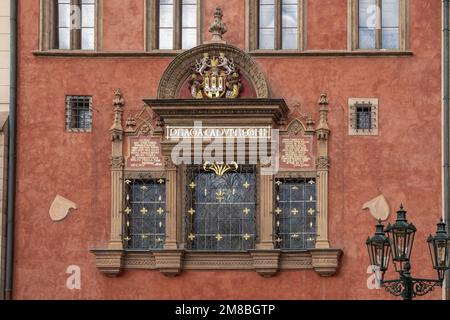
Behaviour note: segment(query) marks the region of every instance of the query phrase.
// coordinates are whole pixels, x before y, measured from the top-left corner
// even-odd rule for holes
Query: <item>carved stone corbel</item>
[[[262,276],[266,278],[272,277],[278,272],[279,266],[280,251],[276,250],[258,250],[250,252],[253,260],[253,266],[256,272],[257,272]]]
[[[165,250],[163,251],[155,251],[154,254],[156,263],[156,267],[160,272],[169,277],[176,277],[181,273],[184,253],[184,250]]]
[[[343,253],[342,249],[313,249],[311,251],[312,259],[312,263],[313,267],[317,273],[324,277],[330,277],[334,275],[337,271],[339,264],[340,259]]]
[[[119,276],[122,270],[124,261],[124,252],[121,250],[91,250],[95,254],[96,260],[96,267],[104,274],[109,277],[115,277]]]

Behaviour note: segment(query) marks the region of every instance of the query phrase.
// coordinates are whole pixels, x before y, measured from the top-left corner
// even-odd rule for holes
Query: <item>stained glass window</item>
[[[253,249],[256,241],[256,175],[254,166],[241,166],[235,171],[219,175],[214,172],[205,171],[203,167],[191,166],[188,171],[187,176],[188,184],[187,188],[186,237],[187,247],[192,250],[241,251]]]
[[[287,178],[285,179],[276,179],[275,184],[275,202],[274,200],[275,207],[274,211],[275,221],[275,242],[277,247],[281,249],[310,249],[315,247],[316,233],[316,213],[317,215],[316,182],[314,178]]]
[[[165,179],[127,179],[125,182],[125,204],[124,215],[125,219],[124,242],[126,248],[138,250],[161,249],[164,247],[165,239],[166,215],[165,184]]]

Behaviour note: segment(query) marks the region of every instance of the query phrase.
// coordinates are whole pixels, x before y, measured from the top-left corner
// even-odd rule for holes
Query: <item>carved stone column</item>
[[[252,251],[251,254],[253,261],[253,265],[256,271],[263,277],[271,277],[277,273],[279,266],[279,262],[280,250],[274,250],[273,233],[273,218],[272,214],[273,208],[273,193],[272,182],[273,176],[269,175],[262,175],[260,169],[259,180],[259,240],[256,244],[256,250]]]
[[[318,201],[317,224],[317,232],[316,249],[326,249],[330,248],[330,243],[328,237],[328,176],[329,168],[328,145],[330,130],[328,124],[328,100],[326,94],[322,94],[319,102],[320,110],[320,120],[316,131],[318,139],[318,148],[317,171],[318,180],[317,183]]]
[[[177,185],[177,168],[171,160],[171,157],[166,155],[165,158],[166,182],[166,205],[167,209],[166,218],[166,239],[164,247],[164,251],[155,251],[154,253],[156,262],[156,266],[158,270],[167,276],[174,277],[181,273],[184,251],[178,248],[177,234],[178,230],[177,215],[177,204],[178,200]]]
[[[112,139],[111,173],[111,185],[112,189],[111,196],[111,233],[109,245],[110,249],[120,250],[123,249],[123,244],[121,235],[122,233],[122,221],[123,199],[123,172],[124,168],[123,141],[124,131],[122,125],[124,102],[120,89],[115,92],[115,97],[113,101],[114,107],[114,121],[110,131]]]
[[[274,250],[273,235],[273,218],[272,214],[273,208],[273,194],[272,181],[273,177],[268,175],[261,175],[260,173],[259,178],[259,218],[260,216],[259,225],[259,235],[260,235],[258,243],[256,245],[256,250]]]
[[[164,249],[170,250],[174,250],[178,249],[177,240],[177,171],[176,167],[171,160],[170,156],[165,156],[166,183],[167,204],[166,225],[166,239]]]

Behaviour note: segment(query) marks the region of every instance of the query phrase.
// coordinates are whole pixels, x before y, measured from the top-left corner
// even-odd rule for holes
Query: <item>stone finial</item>
[[[223,39],[223,35],[227,32],[227,28],[226,25],[222,21],[223,16],[223,12],[221,8],[217,7],[214,13],[214,20],[209,29],[209,32],[212,33],[211,43],[226,43]]]
[[[327,94],[325,93],[321,93],[320,99],[319,102],[320,105],[327,105],[329,104]]]
[[[112,141],[121,140],[123,132],[122,122],[122,118],[124,105],[124,101],[122,93],[120,89],[115,90],[115,96],[113,101],[114,109],[114,119],[113,124],[110,130],[112,137]]]
[[[328,138],[330,131],[328,124],[328,107],[329,103],[327,95],[328,94],[322,93],[320,97],[319,104],[320,110],[319,108],[320,118],[317,130],[319,140],[328,140]]]
[[[116,89],[114,96],[115,95],[113,102],[114,106],[117,107],[123,107],[124,103],[124,101],[122,93],[120,89]]]

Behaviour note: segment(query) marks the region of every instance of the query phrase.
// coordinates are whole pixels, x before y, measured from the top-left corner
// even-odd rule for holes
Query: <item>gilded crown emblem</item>
[[[234,99],[238,97],[242,88],[242,86],[239,73],[232,59],[227,58],[224,53],[220,53],[219,57],[214,56],[210,57],[208,53],[204,53],[203,57],[199,60],[197,60],[191,76],[190,89],[192,97],[196,99],[202,99],[207,98],[212,99],[223,98]]]

